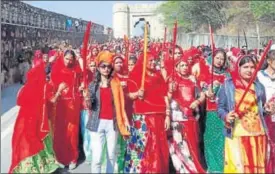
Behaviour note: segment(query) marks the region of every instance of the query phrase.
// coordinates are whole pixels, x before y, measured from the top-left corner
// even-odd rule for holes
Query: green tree
[[[275,2],[273,1],[249,1],[249,7],[252,13],[255,20],[255,21],[259,21],[263,18],[267,16],[269,17],[272,16],[274,17],[275,13]]]
[[[262,19],[266,18],[270,18],[274,20],[275,18],[275,2],[273,1],[250,1],[249,4],[249,9],[250,9],[255,21],[256,28],[258,37],[258,48],[260,48],[260,30],[259,23],[261,20]]]
[[[164,21],[163,22],[170,28],[172,27],[175,20],[177,18],[179,27],[182,27],[184,31],[188,32],[196,30],[202,27],[203,26],[208,26],[208,23],[210,23],[213,29],[219,28],[220,27],[226,24],[227,20],[226,21],[226,16],[223,10],[222,10],[224,7],[224,3],[221,1],[171,1],[164,3],[157,9],[157,13],[161,13],[164,17]]]

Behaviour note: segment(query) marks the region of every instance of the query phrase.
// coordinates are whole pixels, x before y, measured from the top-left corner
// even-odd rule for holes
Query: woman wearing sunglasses
[[[123,91],[120,82],[117,78],[112,76],[113,69],[112,64],[113,58],[113,54],[107,51],[104,51],[99,53],[96,60],[97,64],[97,68],[95,77],[94,81],[89,84],[89,91],[85,98],[88,106],[91,110],[91,116],[88,121],[87,127],[90,131],[90,135],[93,142],[91,144],[92,158],[91,173],[101,173],[101,167],[102,163],[101,159],[103,151],[103,147],[106,139],[107,143],[107,168],[105,172],[110,173],[114,173],[115,156],[115,152],[117,140],[118,130],[119,130],[121,135],[125,138],[130,135],[129,130],[128,132],[129,123],[125,112]]]

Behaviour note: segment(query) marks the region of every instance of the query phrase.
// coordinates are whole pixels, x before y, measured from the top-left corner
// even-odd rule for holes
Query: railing
[[[195,33],[178,33],[177,40],[177,44],[186,49],[191,47],[192,46],[196,46],[204,44],[205,45],[210,45],[210,43],[209,34]],[[240,48],[241,47],[246,45],[244,36],[239,36],[239,42],[238,40],[238,36],[218,35],[214,35],[214,39],[216,47],[221,48],[225,48],[238,47],[238,41],[239,43]],[[249,36],[245,39],[247,39],[248,45],[248,49],[253,49],[258,48],[258,38]],[[263,47],[270,39],[274,41],[275,41],[275,36],[261,36],[260,39],[260,46]],[[169,40],[173,39],[170,33],[167,38]]]
[[[1,6],[1,23],[8,24],[12,24],[29,26],[54,30],[72,31],[77,32],[84,32],[88,21],[83,20],[51,12],[38,8],[32,6],[28,4],[18,1],[12,0],[14,1],[2,1]],[[92,27],[91,34],[104,34],[104,26],[99,24],[93,23]],[[66,25],[69,19],[71,22],[71,26]],[[80,25],[76,27],[76,21]]]

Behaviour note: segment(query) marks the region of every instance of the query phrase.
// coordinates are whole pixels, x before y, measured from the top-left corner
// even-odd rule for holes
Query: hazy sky
[[[59,13],[73,17],[80,18],[94,22],[103,25],[110,27],[112,27],[112,8],[115,3],[139,4],[146,3],[146,4],[151,3],[155,3],[155,1],[22,1],[24,2],[34,6],[37,7],[47,10]]]

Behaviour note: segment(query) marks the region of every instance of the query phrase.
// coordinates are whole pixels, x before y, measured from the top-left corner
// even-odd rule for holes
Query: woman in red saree
[[[166,82],[168,79],[170,75],[171,77],[172,71],[173,73],[174,59],[178,59],[183,55],[183,50],[180,46],[176,45],[174,53],[174,58],[172,56],[172,49],[165,49],[163,53],[163,57],[161,61],[161,70],[160,70],[162,75]]]
[[[147,53],[146,72],[145,78],[144,91],[140,89],[141,85],[143,61],[143,52],[139,58],[137,63],[133,70],[130,74],[128,82],[129,97],[134,101],[134,109],[132,119],[131,136],[128,142],[126,152],[124,173],[168,173],[169,165],[169,157],[167,137],[166,132],[169,129],[170,123],[169,113],[170,114],[168,101],[166,97],[167,93],[167,86],[161,74],[156,69],[156,57],[150,53]]]
[[[137,61],[137,60],[136,56],[133,55],[129,57],[128,64],[128,70],[130,73],[133,69]]]
[[[169,140],[169,149],[173,164],[175,168],[178,173],[205,173],[205,172],[200,162],[199,137],[199,126],[198,122],[199,116],[198,107],[205,99],[204,93],[200,91],[199,85],[196,80],[191,74],[192,63],[191,65],[188,60],[189,56],[186,55],[181,58],[175,60],[175,72],[174,76],[171,76],[168,81],[169,85],[168,97],[171,104],[171,109],[172,113],[171,118],[171,124],[172,136]]]
[[[80,109],[81,103],[79,87],[80,87],[82,71],[76,59],[75,52],[68,50],[64,53],[64,57],[56,60],[57,62],[53,65],[51,74],[51,78],[55,89],[61,89],[57,92],[58,100],[56,100],[56,112],[55,117],[53,123],[53,145],[57,160],[60,164],[60,167],[64,167],[69,164],[69,169],[75,169],[78,157],[78,144]]]
[[[20,108],[16,122],[14,127],[14,131],[12,139],[12,160],[10,168],[8,173],[51,173],[55,171],[58,167],[55,158],[52,145],[52,138],[50,134],[50,130],[48,120],[48,112],[47,103],[52,97],[50,94],[46,79],[45,66],[43,62],[42,58],[38,59],[35,59],[33,65],[34,66],[27,74],[27,80],[26,84],[22,87],[18,94],[17,100],[17,104]]]

